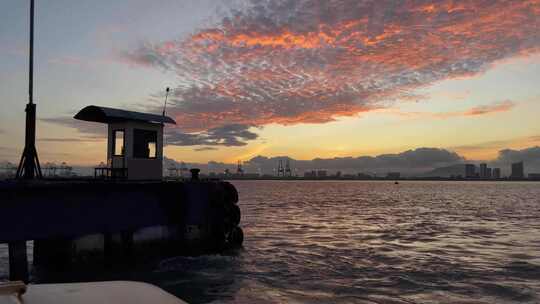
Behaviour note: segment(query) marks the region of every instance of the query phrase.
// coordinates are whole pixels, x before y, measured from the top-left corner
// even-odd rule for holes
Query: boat
[[[23,282],[19,281],[14,282],[0,283],[0,304],[80,304],[94,304],[98,303],[109,304],[152,304],[156,303],[165,304],[185,304],[187,303],[158,287],[147,283],[128,281],[117,281],[82,283],[52,284],[43,284],[27,285]]]

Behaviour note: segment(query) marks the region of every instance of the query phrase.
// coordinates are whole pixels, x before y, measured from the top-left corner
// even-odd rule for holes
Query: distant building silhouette
[[[513,179],[522,179],[525,177],[524,170],[524,164],[522,160],[521,162],[513,163],[512,162],[511,169],[511,174],[510,178]]]
[[[69,177],[73,177],[76,175],[73,173],[73,169],[70,165],[69,167],[66,162],[63,162],[59,165],[58,165],[54,163],[47,162],[43,167],[43,176],[51,178],[56,177],[60,177],[65,178]]]
[[[11,178],[15,176],[17,170],[17,166],[15,164],[8,162],[6,163],[4,163],[0,168],[0,179],[3,178]]]
[[[528,173],[528,178],[531,180],[540,180],[540,173],[530,173],[529,175]]]
[[[465,177],[468,178],[475,178],[476,176],[476,165],[472,164],[466,164],[465,167]]]
[[[401,175],[400,172],[388,172],[386,178],[389,179],[400,179]]]
[[[238,159],[236,174],[241,176],[244,175],[244,170],[242,164],[243,163],[239,160]]]
[[[285,175],[285,169],[283,164],[283,160],[281,158],[278,163],[277,175],[278,177],[280,176],[284,177]]]
[[[290,160],[288,159],[287,158],[284,172],[284,176],[292,177],[290,176],[292,176],[292,172],[290,164]]]
[[[486,163],[481,163],[479,166],[479,174],[480,178],[488,178],[487,173],[488,168]]]
[[[500,179],[501,177],[501,169],[499,168],[493,168],[492,173],[492,178],[496,179]]]
[[[316,171],[312,170],[313,171],[308,171],[304,172],[304,177],[307,178],[313,178],[317,177],[317,175]]]
[[[181,177],[185,177],[186,174],[189,173],[189,169],[187,168],[186,163],[182,161],[180,165],[179,171],[180,169],[180,175]]]
[[[327,171],[325,170],[318,170],[317,173],[317,177],[322,178],[327,177]]]
[[[492,168],[488,168],[490,167],[486,168],[486,178],[491,179],[492,177]]]
[[[373,177],[373,176],[369,174],[363,173],[358,173],[357,176],[358,179],[366,180],[374,178]]]

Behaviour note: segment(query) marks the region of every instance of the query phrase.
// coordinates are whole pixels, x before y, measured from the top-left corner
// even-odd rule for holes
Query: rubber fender
[[[226,202],[232,203],[234,204],[238,203],[239,199],[239,197],[237,189],[232,184],[228,182],[224,182],[223,184],[225,192],[225,198]]]
[[[244,240],[244,235],[243,231],[240,227],[236,226],[238,227],[234,227],[232,231],[230,233],[228,239],[230,245],[234,247],[240,247],[242,244]]]
[[[223,222],[225,229],[226,232],[230,232],[235,227],[239,225],[241,218],[241,214],[240,209],[237,205],[233,204],[229,204],[224,206],[225,210],[223,218]]]
[[[233,226],[238,226],[241,220],[241,211],[238,205],[231,205],[229,209],[229,215]]]
[[[225,246],[226,240],[226,236],[224,231],[222,225],[213,225],[211,229],[211,233],[210,244],[214,249],[219,251],[223,249]]]
[[[209,193],[209,200],[212,206],[221,206],[225,200],[226,198],[226,191],[227,191],[223,185],[219,183],[215,183],[211,185]]]

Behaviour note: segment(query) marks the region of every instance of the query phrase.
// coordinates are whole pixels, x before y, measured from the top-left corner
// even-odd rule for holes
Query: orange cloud
[[[502,102],[493,104],[491,105],[481,106],[475,107],[463,113],[466,116],[473,116],[482,115],[500,112],[506,112],[511,110],[516,104],[511,101],[507,100]]]
[[[233,123],[259,126],[269,124],[325,123],[341,116],[352,116],[363,112],[382,108],[400,98],[407,99],[415,89],[444,79],[472,76],[483,72],[495,62],[516,56],[537,52],[540,48],[540,0],[516,1],[463,1],[443,0],[427,4],[423,1],[317,1],[311,0],[287,1],[254,0],[251,7],[225,18],[213,28],[203,29],[182,40],[167,41],[156,45],[147,44],[125,55],[133,62],[174,72],[177,78],[177,86],[171,99],[171,112],[184,130],[201,131]],[[440,118],[479,115],[510,110],[515,105],[508,101],[500,104],[474,108],[464,112],[431,114]]]
[[[483,115],[487,115],[502,112],[507,112],[513,109],[517,104],[509,100],[504,100],[506,101],[491,103],[493,104],[477,106],[467,110],[461,111],[444,112],[440,113],[428,112],[402,112],[396,109],[381,109],[380,113],[387,113],[411,119],[423,119],[428,118],[443,119],[447,119],[457,117],[478,116]]]

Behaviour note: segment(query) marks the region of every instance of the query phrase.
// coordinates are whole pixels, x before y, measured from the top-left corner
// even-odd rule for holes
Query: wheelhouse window
[[[155,142],[149,142],[148,144],[149,154],[149,158],[156,158],[157,156],[157,143]]]
[[[123,156],[124,154],[124,142],[125,144],[124,130],[114,130],[113,133],[113,148],[114,156]]]
[[[134,129],[134,150],[133,157],[136,158],[151,159],[157,157],[157,131],[146,130],[138,129]]]

